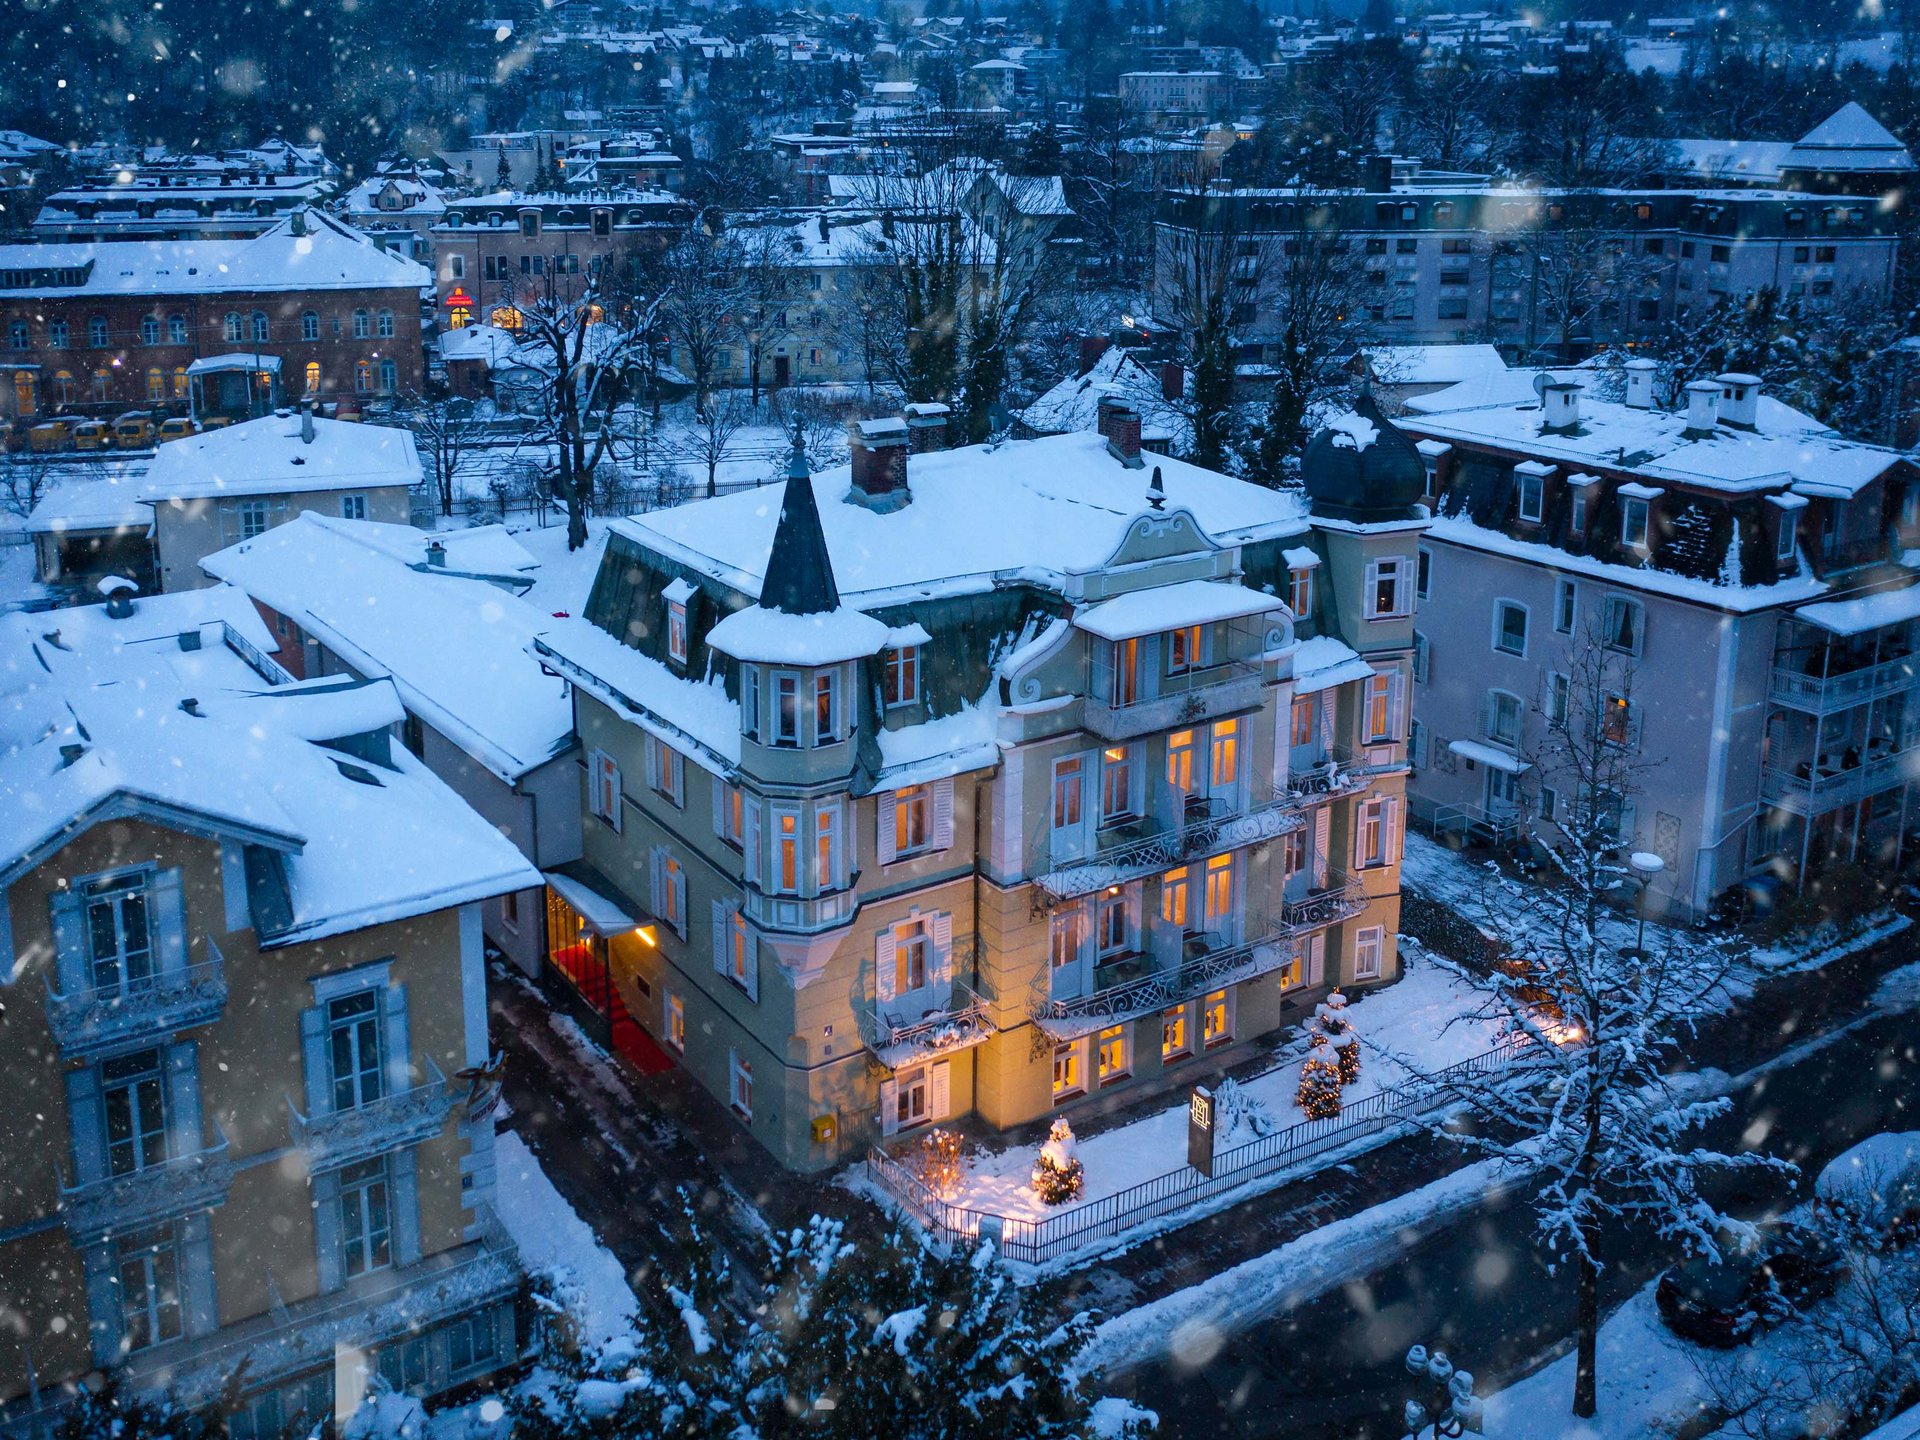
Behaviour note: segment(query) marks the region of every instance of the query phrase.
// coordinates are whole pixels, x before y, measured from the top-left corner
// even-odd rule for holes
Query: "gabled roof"
[[[147,470],[139,498],[153,502],[232,496],[350,490],[415,485],[423,474],[413,435],[404,429],[319,418],[312,419],[313,440],[303,440],[302,418],[291,415],[273,415],[177,440],[159,448]]]

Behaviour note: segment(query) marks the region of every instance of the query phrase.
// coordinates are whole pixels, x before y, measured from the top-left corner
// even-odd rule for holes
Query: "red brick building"
[[[111,416],[133,409],[244,415],[264,400],[312,397],[327,404],[419,389],[424,377],[420,296],[431,280],[428,270],[319,212],[302,211],[257,237],[246,240],[0,245],[0,415],[21,420],[60,414]]]

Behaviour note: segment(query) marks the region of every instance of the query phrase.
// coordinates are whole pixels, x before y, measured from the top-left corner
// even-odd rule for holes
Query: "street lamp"
[[[1473,1393],[1473,1377],[1469,1372],[1457,1370],[1443,1352],[1416,1343],[1408,1350],[1404,1364],[1409,1375],[1425,1386],[1424,1398],[1407,1400],[1403,1412],[1404,1424],[1412,1440],[1418,1440],[1423,1430],[1430,1426],[1433,1440],[1454,1440],[1466,1433],[1483,1434],[1483,1404]]]
[[[1646,921],[1646,904],[1648,888],[1655,877],[1664,871],[1666,861],[1657,854],[1641,851],[1630,854],[1628,864],[1640,883],[1638,928],[1635,951],[1636,959],[1644,959],[1644,933]]]

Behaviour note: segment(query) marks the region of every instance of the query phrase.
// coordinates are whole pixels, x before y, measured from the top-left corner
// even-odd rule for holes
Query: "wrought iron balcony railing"
[[[222,1132],[218,1143],[132,1171],[62,1188],[60,1207],[63,1218],[76,1243],[85,1244],[115,1231],[137,1228],[216,1206],[225,1200],[235,1172],[228,1139]]]
[[[892,1069],[980,1045],[994,1034],[985,1001],[967,986],[955,981],[948,1005],[911,1021],[877,1011],[868,1012],[875,1056]]]
[[[307,1150],[309,1166],[315,1172],[338,1168],[425,1141],[440,1133],[459,1096],[430,1057],[425,1060],[426,1081],[410,1089],[389,1093],[360,1106],[308,1117],[288,1097],[293,1142]]]
[[[64,1057],[81,1058],[140,1037],[165,1035],[210,1022],[221,1014],[229,997],[223,959],[209,939],[209,960],[172,971],[164,970],[113,986],[87,986],[65,995],[47,981],[47,1020]]]

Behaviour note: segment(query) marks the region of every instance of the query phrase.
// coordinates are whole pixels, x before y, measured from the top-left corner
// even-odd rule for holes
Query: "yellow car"
[[[113,425],[113,443],[116,449],[130,450],[147,448],[154,443],[154,427],[150,418],[145,414],[134,412],[120,417]]]
[[[172,417],[162,421],[158,429],[157,443],[162,444],[175,440],[192,436],[195,432],[194,421],[185,417]]]
[[[70,423],[64,419],[45,422],[33,426],[29,432],[30,448],[34,453],[45,453],[66,449],[70,439]]]
[[[105,421],[85,420],[76,425],[73,430],[73,442],[76,449],[83,451],[107,449],[112,445],[112,431]]]

